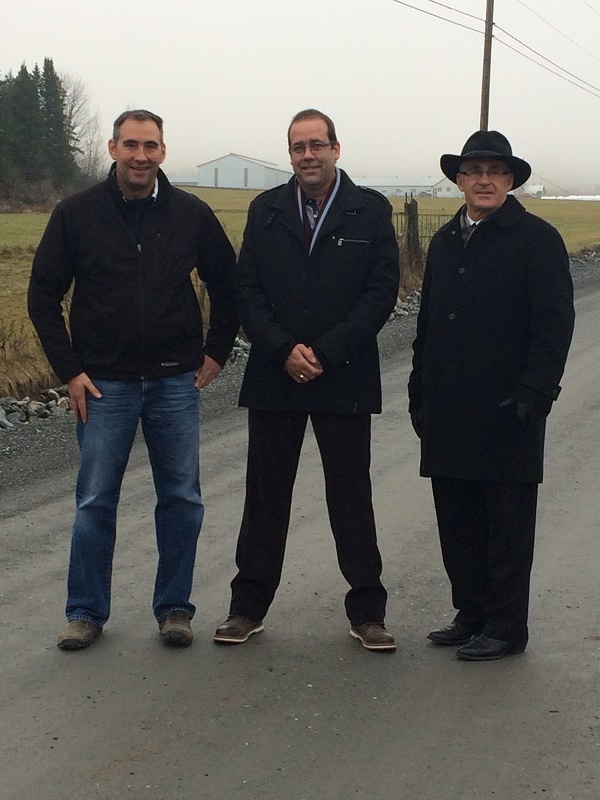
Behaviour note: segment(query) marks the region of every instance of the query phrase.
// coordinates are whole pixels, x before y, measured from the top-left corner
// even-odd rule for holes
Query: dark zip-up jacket
[[[28,296],[29,313],[50,364],[59,378],[66,382],[83,371],[97,378],[130,379],[176,375],[199,367],[207,354],[224,366],[239,328],[233,293],[235,254],[222,228],[209,206],[198,198],[171,185],[162,171],[158,172],[159,188],[156,201],[145,211],[141,221],[139,248],[117,204],[124,202],[113,175],[114,165],[106,180],[59,203],[52,214],[34,258]],[[204,342],[201,314],[193,279],[194,271],[204,281],[210,300],[210,326]],[[60,304],[73,283],[69,314],[69,334]]]
[[[381,387],[377,334],[388,318],[398,300],[399,258],[389,201],[378,192],[357,187],[342,170],[340,186],[309,255],[302,221],[298,209],[295,178],[259,196],[251,203],[238,266],[237,295],[242,325],[252,344],[240,396],[240,405],[260,410],[295,410],[340,414],[377,413],[381,411]],[[287,357],[297,342],[313,347],[324,367],[323,374],[305,384],[297,384],[283,369]]]

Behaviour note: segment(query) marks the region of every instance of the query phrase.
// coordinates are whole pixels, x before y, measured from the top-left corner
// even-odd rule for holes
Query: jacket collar
[[[318,234],[315,245],[325,236],[344,222],[348,216],[354,215],[356,211],[364,206],[364,201],[359,190],[344,171],[340,169],[341,177],[339,190]],[[294,175],[287,184],[282,187],[282,191],[274,192],[268,198],[268,204],[277,212],[282,213],[281,222],[304,244],[304,232],[302,222],[299,215],[296,199],[296,179]]]
[[[508,195],[503,205],[488,217],[486,219],[486,223],[494,223],[504,228],[508,228],[514,226],[527,212],[523,205],[512,195]],[[450,222],[446,223],[443,227],[444,232],[458,229],[460,231],[461,219],[461,215],[466,207],[464,204],[458,211]]]
[[[173,193],[173,188],[163,171],[159,167],[158,174],[158,194],[156,200],[157,203],[164,201],[167,196]],[[121,201],[122,195],[115,178],[116,167],[116,163],[113,163],[110,168],[105,183],[112,198],[116,201]]]

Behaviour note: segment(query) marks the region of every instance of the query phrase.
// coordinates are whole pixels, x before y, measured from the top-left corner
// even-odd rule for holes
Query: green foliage
[[[37,64],[30,73],[24,63],[15,76],[11,73],[0,79],[0,198],[11,201],[27,202],[43,200],[72,184],[78,174],[72,142],[72,135],[66,113],[66,94],[60,78],[54,68],[52,59],[46,58],[41,72]]]

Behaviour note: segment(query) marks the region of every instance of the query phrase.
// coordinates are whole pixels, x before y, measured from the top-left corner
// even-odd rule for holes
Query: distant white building
[[[416,197],[421,196],[431,196],[435,178],[431,177],[419,178],[377,178],[362,177],[358,178],[353,178],[354,182],[359,185],[374,189],[389,197],[390,196],[402,197],[406,194]]]
[[[247,189],[265,190],[287,182],[293,173],[289,170],[283,169],[272,163],[231,153],[225,156],[218,158],[197,166],[197,185],[203,187]]]
[[[458,188],[456,184],[451,181],[446,177],[433,184],[432,191],[432,196],[439,198],[463,198],[463,193]]]
[[[515,190],[515,196],[531,197],[535,197],[540,198],[546,194],[547,194],[545,184],[540,184],[527,183]]]

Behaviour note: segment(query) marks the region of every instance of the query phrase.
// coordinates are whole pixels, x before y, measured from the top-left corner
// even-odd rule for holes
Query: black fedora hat
[[[441,169],[445,176],[455,183],[461,164],[468,159],[498,159],[507,163],[514,177],[513,189],[517,188],[525,183],[531,175],[531,166],[522,159],[513,156],[511,146],[507,138],[498,131],[476,131],[467,140],[460,155],[448,154],[442,155],[440,161]]]

